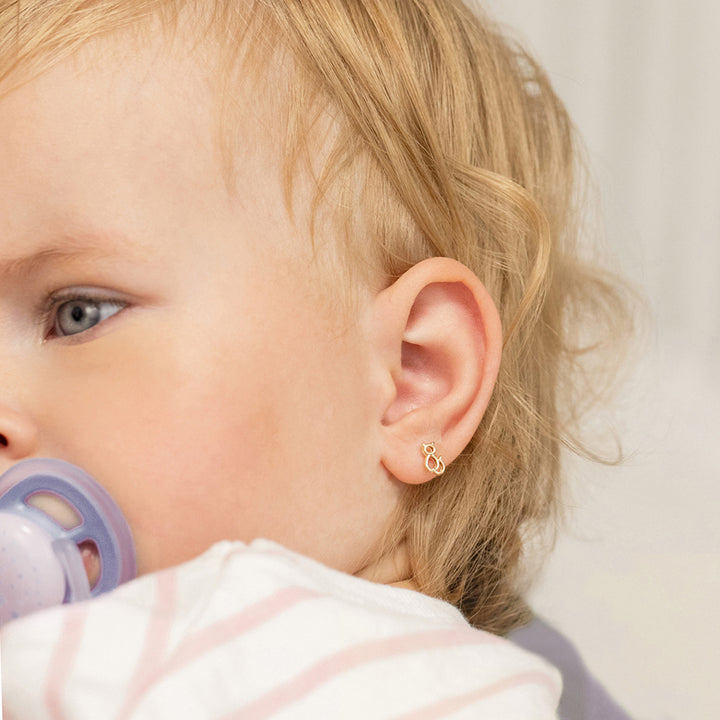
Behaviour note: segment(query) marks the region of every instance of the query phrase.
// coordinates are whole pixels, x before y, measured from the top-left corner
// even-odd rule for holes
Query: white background
[[[572,467],[572,522],[561,538],[532,598],[534,606],[576,643],[590,668],[635,719],[720,719],[720,296],[720,4],[712,0],[488,0],[483,4],[494,17],[508,24],[543,63],[579,127],[601,191],[607,241],[620,260],[621,267],[646,294],[652,311],[651,326],[634,374],[620,399],[616,425],[631,456],[620,470],[579,464]]]

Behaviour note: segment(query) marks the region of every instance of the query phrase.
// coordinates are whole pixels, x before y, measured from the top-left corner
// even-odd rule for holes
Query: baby
[[[10,718],[38,717],[553,718],[559,690],[555,671],[498,637],[526,620],[520,572],[524,540],[557,511],[560,445],[565,439],[579,309],[613,305],[614,290],[575,257],[573,128],[544,75],[530,57],[504,39],[487,19],[456,0],[5,0],[0,5],[0,473],[27,457],[56,457],[83,467],[111,493],[133,530],[139,578],[94,601],[56,608],[10,623],[2,631],[3,706]]]

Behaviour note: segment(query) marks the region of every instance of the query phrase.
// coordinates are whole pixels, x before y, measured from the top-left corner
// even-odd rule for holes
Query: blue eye
[[[76,298],[57,305],[52,330],[56,336],[63,337],[79,334],[86,331],[120,311],[126,306],[122,302],[85,298]]]

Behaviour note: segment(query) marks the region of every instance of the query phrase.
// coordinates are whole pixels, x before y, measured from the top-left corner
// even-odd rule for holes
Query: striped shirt
[[[412,591],[373,583],[338,572],[267,541],[259,540],[249,545],[223,541],[191,562],[135,580],[93,601],[54,608],[11,622],[0,631],[4,720],[79,720],[246,719],[323,720],[327,718],[417,720],[432,718],[514,720],[554,719],[561,686],[557,672],[545,662],[505,640],[470,627],[453,606]]]

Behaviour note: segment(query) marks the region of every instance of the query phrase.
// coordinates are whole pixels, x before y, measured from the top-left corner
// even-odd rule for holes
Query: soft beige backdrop
[[[488,0],[483,4],[493,15],[517,29],[545,65],[584,135],[602,195],[607,237],[623,268],[648,295],[654,319],[634,376],[622,395],[616,424],[631,455],[623,469],[608,469],[579,464],[572,466],[573,522],[561,539],[533,596],[535,607],[576,642],[590,667],[637,720],[720,719],[720,422],[720,5],[713,0]]]

